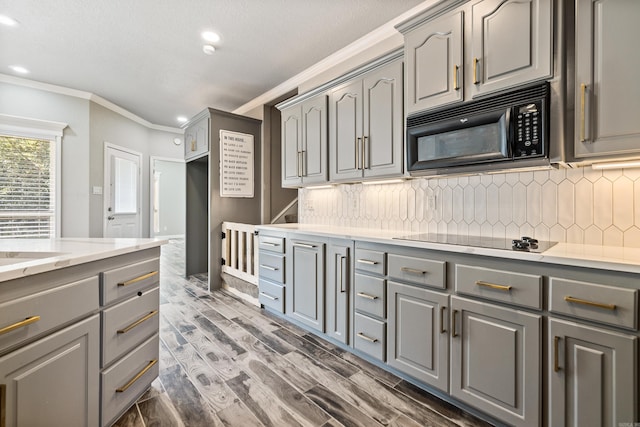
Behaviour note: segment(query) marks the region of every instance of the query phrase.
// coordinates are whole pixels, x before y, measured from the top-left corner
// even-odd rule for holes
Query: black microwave
[[[407,167],[409,172],[416,175],[436,169],[458,168],[471,166],[476,170],[532,166],[548,163],[549,154],[549,82],[519,89],[436,111],[419,114],[407,118],[406,134],[407,154]]]

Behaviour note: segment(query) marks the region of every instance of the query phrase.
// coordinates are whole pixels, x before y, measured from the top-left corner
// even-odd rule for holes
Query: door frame
[[[150,156],[149,163],[149,236],[152,237],[153,233],[154,217],[154,191],[153,187],[154,183],[154,164],[155,160],[187,164],[184,159],[176,158],[172,158],[156,156]]]
[[[138,183],[137,188],[138,210],[138,236],[135,237],[139,239],[142,235],[142,190],[142,166],[143,154],[140,152],[105,141],[104,140],[103,153],[103,211],[102,215],[103,219],[103,238],[107,233],[107,216],[105,215],[110,204],[110,192],[109,188],[110,184],[110,164],[108,156],[106,155],[107,149],[115,149],[126,153],[138,157]]]

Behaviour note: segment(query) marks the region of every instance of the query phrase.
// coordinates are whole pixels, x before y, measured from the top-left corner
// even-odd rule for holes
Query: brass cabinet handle
[[[370,337],[361,332],[359,332],[358,331],[357,336],[367,341],[374,343],[378,342],[378,339]]]
[[[294,243],[293,246],[296,247],[300,247],[309,249],[313,249],[316,248],[316,245],[307,244],[301,243]]]
[[[479,60],[478,58],[474,58],[473,63],[473,84],[478,84],[480,83],[477,77],[477,67]]]
[[[475,284],[479,286],[489,287],[490,288],[509,292],[512,288],[512,286],[502,285],[492,283],[483,281],[476,281]]]
[[[454,90],[459,90],[458,79],[458,73],[459,67],[458,65],[454,65],[453,70],[453,74]]]
[[[364,298],[372,300],[374,300],[378,299],[378,296],[372,295],[362,292],[358,292],[357,295]]]
[[[414,274],[423,275],[427,273],[428,272],[408,267],[401,267],[401,271]]]
[[[559,343],[560,337],[558,336],[554,336],[554,357],[553,368],[554,372],[556,372],[560,371],[559,362],[559,354],[558,356],[559,348]]]
[[[610,310],[616,310],[616,305],[614,304],[601,303],[577,298],[570,296],[566,296],[565,295],[564,300],[568,302],[573,303],[591,306],[605,309]]]
[[[441,326],[440,331],[441,333],[445,333],[447,332],[444,326],[444,318],[445,318],[444,314],[446,310],[446,307],[444,306],[443,305],[440,309],[440,324]]]
[[[192,140],[191,141],[191,152],[196,151],[196,146],[197,148],[196,141],[195,139],[194,139]]]
[[[583,83],[580,86],[581,95],[580,106],[580,142],[586,142],[585,116],[585,112],[586,94],[587,85]]]
[[[259,293],[268,299],[272,300],[273,301],[279,300],[277,299],[279,298],[270,295],[264,292],[261,292]]]
[[[457,331],[456,330],[456,316],[458,312],[458,310],[453,310],[452,315],[452,327],[451,336],[453,337],[457,337],[458,335]]]
[[[158,271],[154,271],[127,281],[121,282],[118,283],[117,286],[128,286],[130,285],[146,279],[154,276],[158,274]]]
[[[128,382],[123,386],[119,388],[115,389],[117,393],[121,393],[124,392],[129,388],[157,363],[158,363],[158,359],[153,359],[137,374]]]
[[[377,263],[379,262],[365,259],[358,259],[357,262],[360,263],[370,265],[374,265],[379,264]]]
[[[263,245],[274,247],[280,246],[280,244],[271,242],[262,242]]]
[[[154,310],[149,313],[143,317],[126,327],[122,329],[117,330],[117,334],[122,334],[126,333],[132,329],[153,317],[158,314],[158,310]]]
[[[34,316],[32,316],[28,317],[21,321],[17,322],[13,324],[0,329],[0,335],[4,334],[36,322],[40,320],[42,318],[38,315]]]
[[[278,268],[263,264],[260,264],[260,267],[271,271],[277,271],[278,269]]]

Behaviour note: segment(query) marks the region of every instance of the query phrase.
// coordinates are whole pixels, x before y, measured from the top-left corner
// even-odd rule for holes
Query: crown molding
[[[92,93],[56,85],[36,81],[0,73],[0,82],[31,88],[87,100],[102,106],[118,114],[150,129],[174,133],[182,135],[183,129],[154,124],[103,98]]]

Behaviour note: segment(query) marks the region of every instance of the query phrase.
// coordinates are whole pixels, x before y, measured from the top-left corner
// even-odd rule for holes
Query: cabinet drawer
[[[383,252],[357,248],[355,250],[355,267],[356,269],[373,273],[380,275],[385,275],[386,271],[385,258],[385,253]]]
[[[265,236],[259,235],[259,249],[264,250],[281,253],[285,253],[285,245],[284,238],[280,237]]]
[[[99,280],[98,275],[6,302],[0,304],[0,333],[0,352],[62,325],[98,309],[99,305]]]
[[[386,347],[386,326],[384,322],[356,313],[354,319],[354,332],[355,330],[354,346],[356,349],[368,354],[382,361],[385,361]]]
[[[102,366],[106,366],[116,359],[136,346],[145,339],[157,332],[159,328],[159,287],[143,292],[141,296],[135,296],[103,311],[102,316]]]
[[[284,283],[285,277],[285,257],[282,255],[273,254],[260,251],[259,256],[259,278],[266,278],[275,282]]]
[[[445,273],[446,262],[442,261],[436,261],[423,258],[392,254],[388,254],[388,275],[392,278],[399,279],[410,283],[440,288],[446,288]]]
[[[461,265],[456,265],[455,289],[457,293],[472,295],[488,299],[531,308],[542,309],[542,277],[538,275],[533,275],[501,270],[497,270],[480,267]]]
[[[110,425],[122,412],[131,406],[134,402],[150,385],[158,375],[159,371],[158,361],[159,357],[159,338],[157,334],[147,340],[133,351],[101,374],[101,393],[102,399],[101,422],[102,426]]]
[[[282,313],[284,312],[284,286],[260,279],[259,282],[259,294],[258,298],[259,302],[265,306]]]
[[[571,280],[551,277],[549,283],[549,311],[594,321],[637,330],[637,323],[638,301],[637,290]]]
[[[386,315],[385,311],[386,303],[385,280],[383,279],[360,274],[355,274],[355,308],[356,310],[382,318]]]
[[[106,271],[101,274],[101,301],[102,305],[106,305],[114,301],[131,296],[146,288],[159,283],[159,259],[155,258]]]

